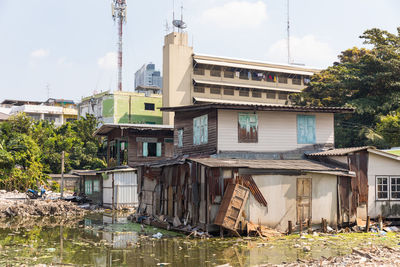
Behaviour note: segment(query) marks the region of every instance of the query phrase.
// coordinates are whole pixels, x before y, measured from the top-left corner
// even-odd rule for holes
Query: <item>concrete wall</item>
[[[307,174],[309,175],[297,176],[273,175],[253,175],[254,180],[268,203],[268,207],[261,206],[250,193],[246,214],[248,214],[247,219],[255,224],[260,223],[275,228],[282,231],[286,231],[289,220],[296,224],[296,184],[297,178],[312,178],[312,223],[319,224],[322,218],[326,218],[329,225],[336,225],[337,221],[337,177],[333,175],[319,174]]]
[[[165,36],[163,51],[163,106],[167,107],[184,105],[188,105],[192,103],[190,92],[191,92],[192,80],[192,61],[193,48],[188,46],[188,33],[181,33],[173,32]],[[173,125],[174,121],[174,112],[163,112],[163,124]]]
[[[239,111],[231,110],[218,110],[218,142],[217,151],[246,151],[263,152],[286,151],[294,150],[303,147],[308,146],[308,144],[297,144],[297,114],[302,114],[304,113],[287,112],[269,112],[265,111],[257,112],[258,116],[258,143],[238,143],[238,115]],[[334,144],[334,115],[327,113],[305,113],[303,114],[316,116],[316,144]]]
[[[143,124],[147,123],[154,124],[162,124],[162,113],[159,109],[162,105],[162,96],[157,94],[147,96],[143,93],[129,92],[121,92],[117,91],[110,93],[103,93],[83,99],[79,106],[79,115],[84,117],[87,113],[94,115],[99,120],[104,123],[134,123]],[[145,103],[149,103],[154,104],[155,108],[154,110],[145,110]]]
[[[400,200],[376,200],[376,176],[389,176],[387,177],[395,176],[400,177],[400,161],[379,155],[370,152],[368,160],[368,183],[369,187],[368,200],[368,215],[374,218],[380,215],[387,217],[400,217]]]

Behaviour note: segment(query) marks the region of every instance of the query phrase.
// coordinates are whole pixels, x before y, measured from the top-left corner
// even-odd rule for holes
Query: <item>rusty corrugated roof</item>
[[[118,128],[123,129],[127,129],[141,131],[151,130],[154,131],[166,130],[173,131],[173,126],[167,125],[147,124],[104,124],[92,134],[94,135],[92,136],[97,136],[106,135],[113,130]]]
[[[308,154],[308,156],[342,156],[347,155],[347,154],[356,152],[369,149],[375,149],[375,147],[371,146],[363,146],[361,147],[355,147],[345,148],[333,149],[315,153]]]
[[[310,160],[278,160],[256,159],[233,159],[211,158],[190,158],[189,160],[196,162],[209,167],[226,167],[247,168],[254,169],[277,170],[287,170],[310,171],[334,171],[339,172],[341,171],[348,172],[348,170],[342,168],[327,164]]]

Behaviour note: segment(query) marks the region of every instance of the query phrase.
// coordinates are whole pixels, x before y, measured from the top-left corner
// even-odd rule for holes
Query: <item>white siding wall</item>
[[[304,113],[286,112],[257,112],[258,116],[258,143],[238,143],[238,115],[239,111],[225,110],[218,110],[218,151],[244,151],[267,152],[294,150],[306,146],[303,144],[297,144],[297,114],[302,114]],[[306,115],[316,115],[316,142],[319,144],[334,144],[334,118],[333,114],[323,113],[307,113]]]
[[[103,180],[103,202],[105,207],[113,207],[112,202],[113,190],[114,192],[114,203],[115,207],[123,205],[132,206],[138,206],[137,181],[137,175],[136,171],[122,171],[118,172],[108,173],[108,179]],[[114,176],[114,187],[112,190],[112,184],[113,174]]]
[[[369,186],[368,201],[368,215],[374,218],[380,215],[387,217],[400,217],[400,200],[376,200],[376,176],[379,175],[396,176],[400,176],[400,161],[399,161],[385,157],[371,153],[369,153],[368,164],[368,182]]]
[[[260,205],[250,193],[247,211],[249,221],[257,224],[260,223],[277,229],[283,231],[287,230],[288,221],[296,222],[296,178],[312,178],[312,220],[314,224],[319,224],[322,218],[326,218],[330,226],[335,225],[337,221],[337,177],[333,175],[311,174],[301,176],[267,175],[253,175],[254,180],[262,193],[268,204],[268,208]]]

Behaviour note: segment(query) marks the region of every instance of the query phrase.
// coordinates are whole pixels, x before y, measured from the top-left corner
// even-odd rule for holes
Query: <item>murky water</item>
[[[297,235],[267,242],[257,238],[227,238],[223,239],[215,238],[205,240],[191,239],[169,232],[149,227],[142,228],[140,225],[128,222],[124,217],[107,214],[89,215],[82,220],[65,222],[49,221],[42,223],[38,221],[25,223],[18,226],[19,221],[0,225],[5,228],[0,229],[0,265],[7,265],[16,266],[22,264],[32,265],[41,264],[57,265],[68,264],[83,266],[161,266],[171,264],[171,266],[214,266],[228,263],[233,266],[251,266],[265,264],[277,264],[285,262],[292,262],[298,259],[314,258],[335,256],[350,253],[351,247],[365,245],[369,242],[395,246],[399,241],[399,237],[395,233],[384,236],[380,236],[372,234],[344,235],[325,237],[309,237],[301,240]],[[159,232],[163,233],[163,237],[159,239],[151,236]],[[311,252],[302,251],[304,246],[310,246]]]

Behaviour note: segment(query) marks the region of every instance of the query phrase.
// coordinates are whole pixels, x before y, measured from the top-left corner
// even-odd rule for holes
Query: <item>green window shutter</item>
[[[157,157],[161,157],[162,153],[162,143],[157,143],[157,148],[156,146],[157,151],[156,149],[156,155]]]
[[[316,142],[316,127],[315,116],[313,115],[297,115],[297,140],[298,144],[315,144]]]
[[[143,155],[144,157],[148,157],[148,143],[147,142],[143,142]]]
[[[92,180],[85,180],[85,194],[92,194]]]
[[[178,147],[183,147],[183,129],[179,129],[178,132]]]
[[[204,115],[206,116],[203,116],[203,125],[202,123],[203,131],[203,142],[201,143],[206,144],[208,143],[208,115]]]

